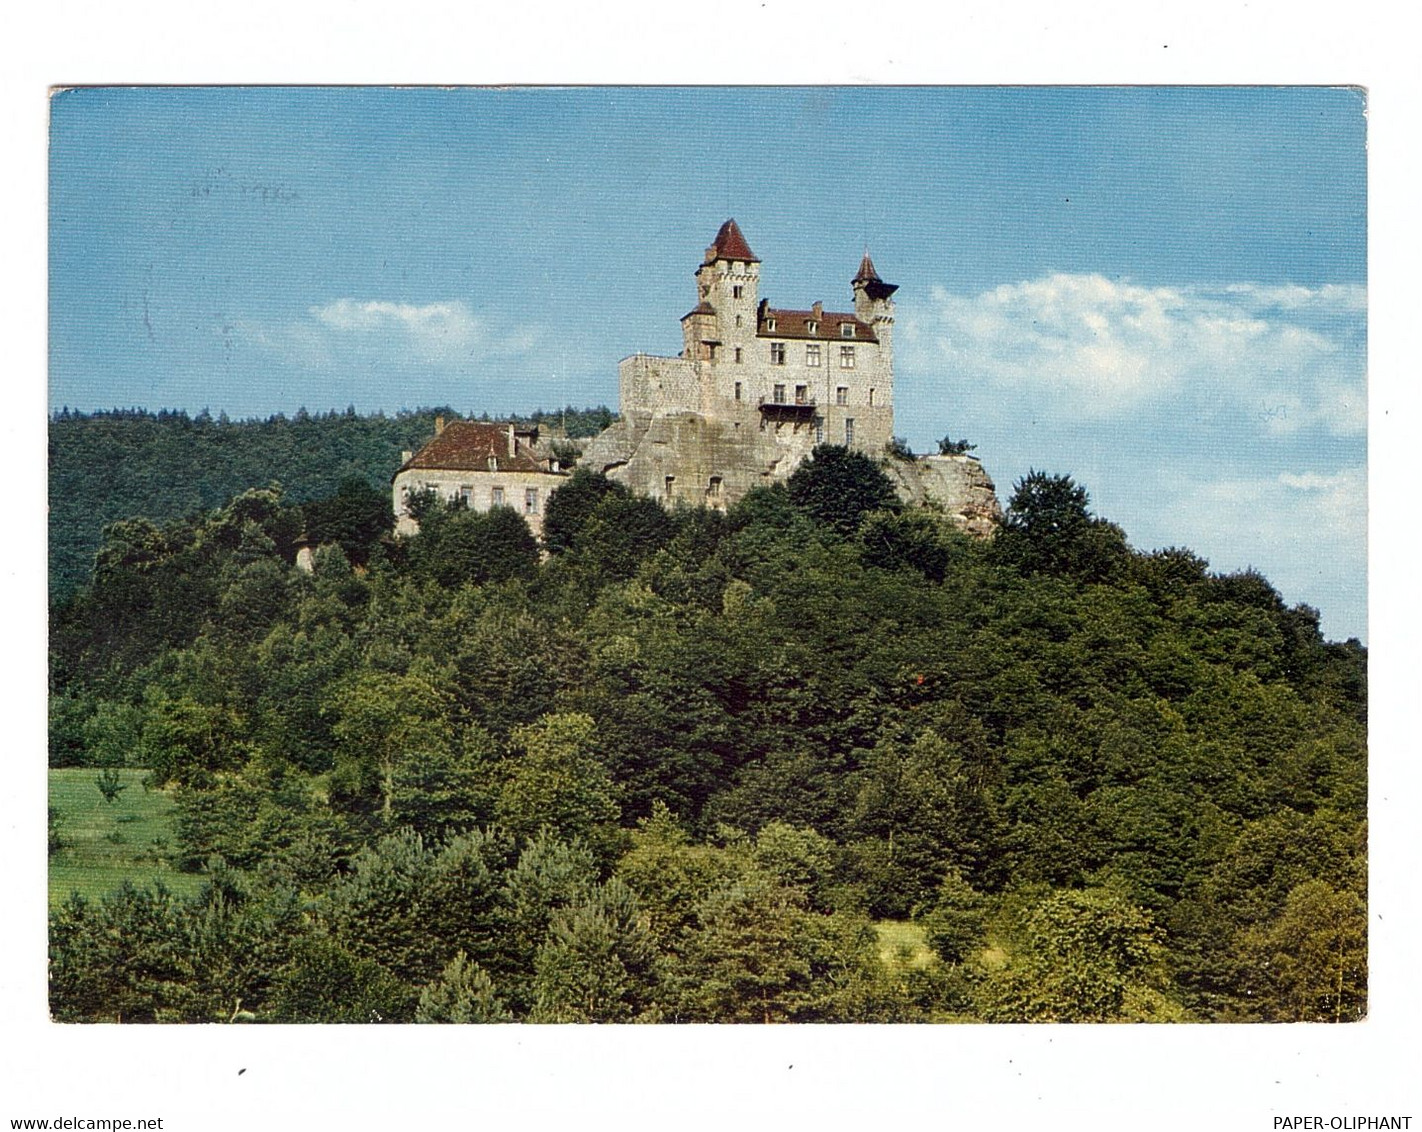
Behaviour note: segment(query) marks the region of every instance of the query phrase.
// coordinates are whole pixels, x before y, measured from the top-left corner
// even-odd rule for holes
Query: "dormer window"
[[[765,328],[767,332],[774,332],[776,329],[776,319],[772,317],[767,317],[765,324]]]
[[[855,337],[855,327],[853,323],[841,323],[841,335],[845,338],[851,338]]]
[[[819,330],[819,323],[813,320],[807,321],[807,333],[811,335],[817,334]]]

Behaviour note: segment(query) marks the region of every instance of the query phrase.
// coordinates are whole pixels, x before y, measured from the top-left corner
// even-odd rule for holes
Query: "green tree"
[[[607,492],[601,497],[590,515],[580,527],[573,546],[579,563],[600,586],[610,581],[631,579],[640,567],[676,535],[676,524],[671,515],[655,500],[617,492]]]
[[[929,946],[946,962],[952,964],[963,963],[975,957],[986,942],[988,901],[969,884],[958,869],[950,868],[937,889],[931,910],[921,918]]]
[[[376,544],[393,530],[394,516],[388,492],[375,489],[361,476],[348,476],[342,479],[334,495],[312,500],[301,506],[307,539],[317,545],[336,544],[351,562],[364,566],[369,562]]]
[[[495,836],[476,832],[433,847],[409,829],[386,836],[354,857],[350,872],[328,888],[320,909],[333,937],[353,955],[374,961],[411,987],[431,983],[459,952],[496,974],[502,953],[505,916],[500,877],[511,848]]]
[[[438,979],[422,988],[414,1020],[420,1023],[486,1024],[512,1021],[512,1016],[502,1003],[488,974],[461,951],[445,966]]]
[[[656,952],[652,936],[642,924],[634,893],[616,877],[592,890],[583,901],[556,911],[535,961],[533,1021],[553,1022],[610,1023],[657,1019],[654,1009],[657,993]]]
[[[278,976],[273,990],[272,1021],[291,1023],[400,1023],[414,1020],[418,1000],[413,988],[403,983],[377,963],[351,954],[332,940],[317,937],[303,942]]]
[[[57,807],[48,805],[47,834],[48,856],[52,857],[65,847],[63,828],[65,823],[63,815]]]
[[[381,819],[387,827],[393,825],[396,787],[401,767],[428,757],[447,754],[450,743],[447,696],[430,681],[416,674],[400,675],[365,670],[335,690],[327,701],[326,709],[332,721],[331,730],[336,743],[336,781],[342,790],[355,797],[377,795]]]
[[[902,504],[885,474],[873,460],[863,454],[841,446],[822,444],[814,449],[809,459],[800,465],[787,481],[790,500],[819,524],[846,536],[854,535],[868,513],[882,510],[895,511],[901,509]]]
[[[1163,968],[1163,935],[1147,913],[1109,889],[1058,890],[1034,905],[1013,939],[1007,965],[990,970],[980,986],[979,1008],[987,1021],[1084,1022],[1165,1020],[1181,1017]]]
[[[1126,541],[1119,528],[1090,514],[1088,492],[1066,475],[1054,475],[1033,470],[1017,483],[994,547],[997,558],[1027,575],[1036,573],[1069,577],[1084,581],[1104,581],[1125,563]]]
[[[547,502],[543,524],[543,540],[545,548],[552,554],[561,554],[572,547],[578,535],[591,518],[603,498],[610,495],[626,498],[631,494],[624,486],[609,479],[601,473],[585,468],[577,468],[570,478],[551,494]]]
[[[858,531],[864,563],[890,570],[914,570],[930,581],[942,583],[951,563],[969,553],[968,537],[960,532],[943,516],[924,509],[912,509],[903,511],[882,511],[869,514]]]
[[[675,974],[680,990],[678,1005],[684,1020],[706,1022],[785,1022],[799,1020],[814,1000],[809,958],[794,944],[804,913],[802,896],[759,873],[751,873],[712,893],[697,908],[697,928],[687,935]]]
[[[1244,931],[1240,948],[1251,970],[1253,988],[1268,1020],[1296,1022],[1332,1022],[1355,1021],[1365,1017],[1367,998],[1367,919],[1365,902],[1352,891],[1338,889],[1324,880],[1310,880],[1293,887],[1279,916],[1267,924],[1254,925]]]
[[[581,714],[554,714],[514,731],[512,740],[516,753],[496,806],[500,822],[517,836],[532,837],[546,826],[565,840],[579,838],[593,845],[606,845],[608,828],[619,816],[616,786],[597,753],[597,728],[592,718]]]
[[[486,513],[469,512],[460,501],[454,508],[438,507],[425,512],[420,520],[420,535],[411,542],[409,554],[411,568],[416,576],[430,579],[447,588],[501,582],[512,578],[531,579],[538,565],[538,544],[522,516],[509,507],[497,507]]]

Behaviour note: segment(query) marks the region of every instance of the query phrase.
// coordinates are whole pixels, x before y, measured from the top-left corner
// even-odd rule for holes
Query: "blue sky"
[[[944,433],[973,440],[1004,501],[1029,467],[1074,474],[1137,547],[1189,545],[1222,571],[1256,565],[1293,601],[1320,607],[1329,637],[1366,636],[1366,196],[1364,98],[1354,90],[1310,88],[841,88],[562,88],[558,90],[86,89],[52,100],[50,407],[206,407],[238,417],[354,405],[363,412],[436,404],[492,413],[616,401],[616,361],[633,351],[675,353],[699,255],[723,219],[734,216],[762,261],[762,295],[781,306],[842,305],[865,245],[897,292],[897,430],[922,452]]]

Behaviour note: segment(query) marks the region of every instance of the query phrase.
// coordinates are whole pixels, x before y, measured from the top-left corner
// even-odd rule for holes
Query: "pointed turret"
[[[729,219],[722,224],[696,272],[698,304],[683,320],[684,346],[682,356],[696,361],[742,363],[753,348],[756,329],[754,314],[758,286],[759,260],[749,246],[734,219]]]
[[[719,259],[748,262],[760,262],[748,245],[734,219],[728,219],[718,231],[712,245],[707,249],[705,262],[712,263]]]
[[[858,271],[852,282],[856,293],[862,288],[869,299],[874,300],[887,299],[898,289],[897,285],[885,283],[877,273],[867,248]]]

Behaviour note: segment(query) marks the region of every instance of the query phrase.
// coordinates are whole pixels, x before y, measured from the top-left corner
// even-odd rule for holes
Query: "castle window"
[[[496,486],[492,488],[492,500],[491,505],[494,507],[501,507],[505,505],[504,490],[503,486]]]
[[[841,336],[845,338],[851,338],[855,337],[855,327],[853,323],[841,323]]]
[[[795,386],[795,403],[801,405],[806,404],[808,387],[802,384]]]
[[[670,475],[665,477],[664,483],[665,499],[670,502],[674,497],[675,481],[675,477]]]
[[[840,368],[851,369],[855,367],[855,360],[854,347],[849,345],[843,345],[840,351]]]
[[[813,320],[807,321],[807,333],[811,335],[817,334],[819,329],[819,325],[817,321]]]
[[[742,347],[734,347],[734,359],[737,364],[742,363]]]
[[[836,388],[836,404],[842,406],[848,404],[848,387],[840,386]]]
[[[817,343],[813,343],[806,346],[806,366],[819,367],[821,364],[821,346]]]
[[[741,299],[743,295],[743,287],[740,285],[733,285],[732,289],[733,299]],[[737,320],[737,325],[741,324],[738,315]]]
[[[766,318],[765,327],[767,332],[774,332],[776,329],[776,319],[772,317]]]
[[[472,508],[472,503],[473,489],[472,485],[461,485],[459,493],[460,497],[463,503],[466,508]]]
[[[824,419],[820,416],[816,416],[814,420],[815,430],[816,444],[823,444],[825,439],[824,424]]]
[[[773,386],[772,397],[773,404],[785,404],[786,388],[784,384],[777,384]]]
[[[716,476],[709,477],[707,492],[708,501],[719,502],[722,497],[722,492],[723,482],[722,477]]]
[[[736,314],[734,321],[734,325],[738,328],[742,327],[743,318],[741,314]]]
[[[529,488],[525,490],[525,513],[529,515],[536,515],[538,512],[538,488]]]
[[[784,365],[786,354],[784,343],[770,343],[770,362],[774,365]]]
[[[871,407],[874,405],[875,395],[875,389],[871,387],[868,391],[868,403]]]
[[[734,383],[734,400],[738,402],[742,400],[742,383],[738,381]],[[739,350],[737,350],[737,361],[739,361]]]
[[[845,442],[846,446],[852,445],[854,441],[854,434],[855,422],[853,418],[846,418],[845,423]]]

